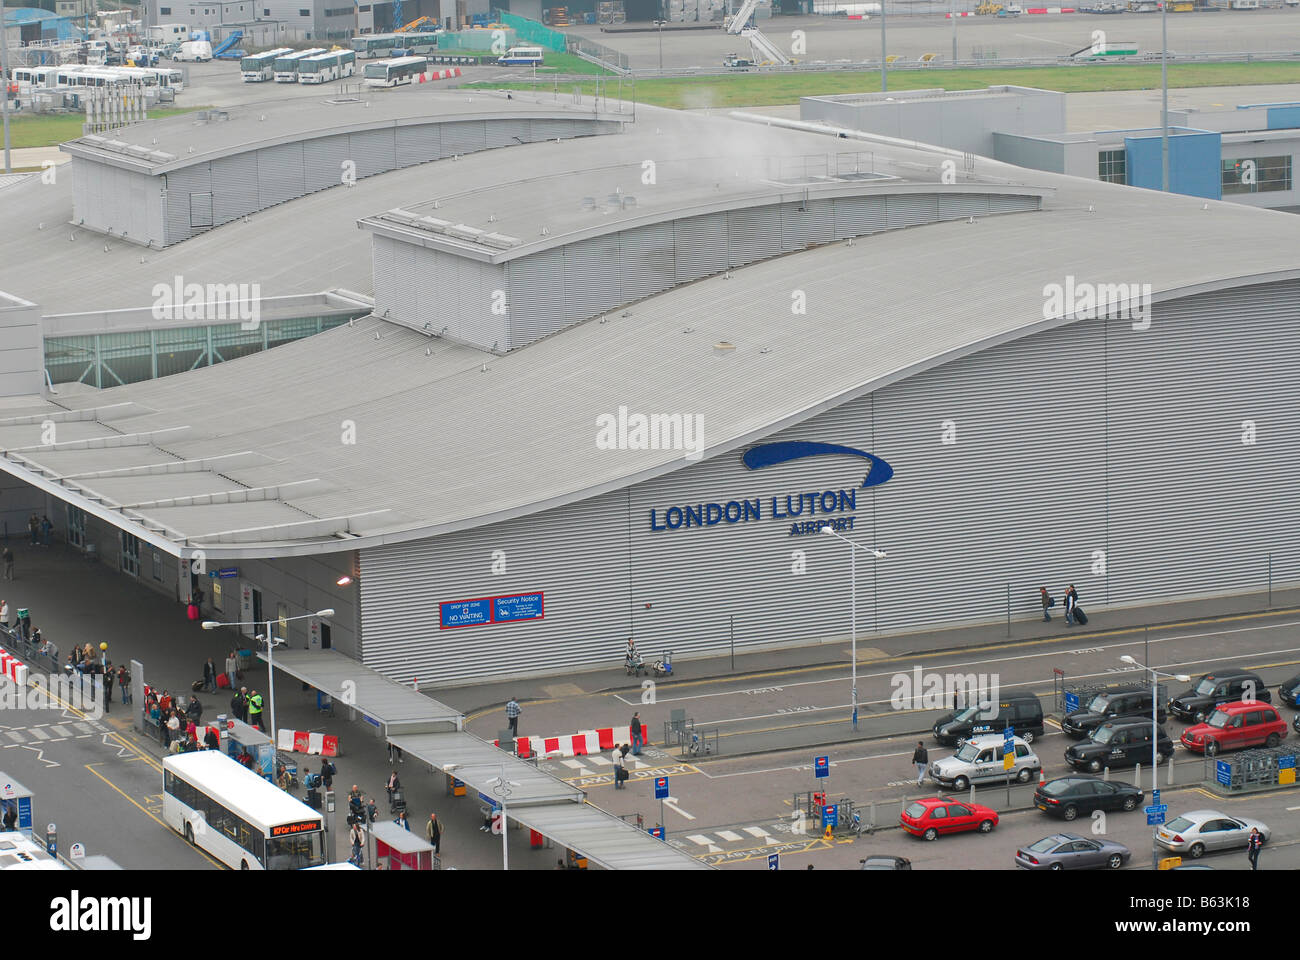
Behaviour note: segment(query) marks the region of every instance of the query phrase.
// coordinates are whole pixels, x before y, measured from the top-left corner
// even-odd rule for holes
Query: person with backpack
[[[326,790],[332,789],[332,784],[333,778],[337,771],[336,767],[328,758],[322,757],[321,764],[321,779]]]
[[[1044,622],[1050,622],[1051,618],[1049,608],[1054,605],[1055,601],[1047,592],[1045,586],[1040,586],[1040,599],[1042,606]]]

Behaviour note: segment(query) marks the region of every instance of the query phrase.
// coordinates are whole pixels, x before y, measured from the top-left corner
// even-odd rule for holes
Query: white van
[[[962,791],[973,783],[1000,783],[1005,781],[1007,772],[1004,766],[1004,740],[1002,734],[987,734],[974,737],[964,742],[955,754],[932,763],[929,771],[930,779],[943,788]],[[1026,742],[1019,737],[1013,737],[1014,762],[1010,772],[1012,779],[1019,783],[1028,783],[1041,769],[1042,763]]]
[[[172,55],[172,61],[189,62],[207,62],[213,60],[213,53],[211,43],[206,41],[185,41]]]

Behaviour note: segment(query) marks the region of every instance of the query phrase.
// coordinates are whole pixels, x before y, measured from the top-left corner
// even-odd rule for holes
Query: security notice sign
[[[508,595],[443,602],[439,604],[440,616],[440,629],[450,629],[485,624],[539,620],[544,618],[544,593],[535,593]]]

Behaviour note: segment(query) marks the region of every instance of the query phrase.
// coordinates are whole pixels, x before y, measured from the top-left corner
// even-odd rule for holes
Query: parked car
[[[1169,712],[1180,720],[1202,723],[1218,705],[1231,702],[1254,700],[1271,703],[1271,695],[1258,674],[1236,668],[1229,668],[1202,676],[1194,687],[1170,701]]]
[[[999,822],[999,814],[990,807],[940,797],[917,800],[907,806],[900,815],[900,824],[904,830],[926,840],[935,840],[938,836],[967,831],[991,832]]]
[[[1071,834],[1058,834],[1044,838],[1017,851],[1015,857],[1016,866],[1033,870],[1094,869],[1103,868],[1118,869],[1128,862],[1132,852],[1123,844],[1100,838],[1086,838]]]
[[[986,733],[999,733],[1011,726],[1015,735],[1030,743],[1044,732],[1042,707],[1037,697],[1031,694],[1000,699],[997,703],[984,703],[946,714],[934,724],[933,733],[936,740],[942,745],[953,745],[970,737]]]
[[[1149,763],[1152,757],[1151,724],[1149,720],[1112,720],[1102,724],[1093,733],[1089,740],[1070,746],[1065,753],[1065,759],[1072,768],[1092,772],[1099,772],[1105,767],[1118,767]],[[1157,751],[1160,756],[1167,758],[1174,754],[1174,745],[1163,729],[1159,728]]]
[[[1180,737],[1184,746],[1194,752],[1214,756],[1221,750],[1233,750],[1259,745],[1275,747],[1288,735],[1287,725],[1273,706],[1257,702],[1224,704],[1216,709],[1205,722],[1186,728]]]
[[[999,734],[974,737],[962,744],[954,755],[932,762],[929,772],[930,779],[938,785],[963,792],[973,783],[1005,782],[1007,774],[1004,764],[1004,738]],[[1042,763],[1023,739],[1016,736],[1013,740],[1014,757],[1011,777],[1019,783],[1027,783],[1040,771]]]
[[[1278,695],[1281,702],[1293,709],[1300,709],[1300,675],[1296,675],[1283,682],[1280,686]]]
[[[912,870],[911,860],[903,857],[884,855],[874,855],[860,860],[861,870]]]
[[[1037,808],[1051,815],[1059,816],[1068,821],[1076,819],[1080,814],[1089,815],[1095,810],[1112,811],[1133,811],[1142,803],[1145,795],[1141,788],[1119,781],[1105,781],[1092,777],[1067,776],[1049,781],[1039,786],[1034,794],[1034,803]]]
[[[1154,842],[1176,854],[1184,854],[1196,860],[1207,852],[1245,847],[1252,828],[1258,828],[1264,843],[1270,839],[1271,831],[1263,822],[1251,818],[1230,816],[1216,810],[1196,810],[1184,814],[1154,829]]]
[[[1145,718],[1149,720],[1152,712],[1152,692],[1150,687],[1132,686],[1097,694],[1085,707],[1065,715],[1061,723],[1062,732],[1074,739],[1086,738],[1092,730],[1107,720],[1120,718],[1129,719]],[[1165,707],[1157,706],[1157,720],[1162,725],[1167,719]]]

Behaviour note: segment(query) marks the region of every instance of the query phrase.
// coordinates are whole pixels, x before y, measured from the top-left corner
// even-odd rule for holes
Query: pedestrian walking
[[[1044,622],[1050,622],[1051,618],[1049,608],[1054,605],[1055,601],[1048,593],[1045,586],[1040,586],[1040,597],[1042,606]]]
[[[1074,607],[1077,601],[1077,593],[1071,584],[1066,590],[1064,595],[1065,609],[1065,621],[1067,625],[1074,625]]]
[[[1263,839],[1257,828],[1252,828],[1247,844],[1248,856],[1251,866],[1252,871],[1257,870],[1258,860],[1261,847],[1262,847]]]
[[[247,712],[248,718],[247,722],[261,730],[261,720],[263,708],[263,700],[261,695],[254,689],[249,695],[247,701]]]
[[[119,689],[122,704],[127,705],[132,703],[131,687],[130,684],[131,677],[125,665],[121,665],[118,670],[117,679],[117,684]]]
[[[103,686],[105,694],[105,713],[109,712],[112,701],[113,686],[115,680],[115,676],[110,663],[105,669],[103,681]]]
[[[518,720],[521,713],[521,708],[513,695],[505,706],[505,711],[509,727],[514,737],[518,737]]]
[[[14,581],[14,556],[7,544],[0,555],[0,559],[3,559],[4,575],[4,579],[10,581]]]
[[[237,657],[235,652],[231,651],[225,661],[225,671],[231,689],[236,690]]]
[[[394,769],[387,782],[385,788],[391,808],[393,801],[393,796],[395,792],[401,790],[401,785],[397,770]]]
[[[440,857],[440,845],[442,833],[442,828],[440,823],[437,818],[436,813],[431,813],[430,818],[426,826],[426,835],[429,843],[433,846],[435,855]]]
[[[338,772],[332,761],[322,756],[320,773],[321,779],[324,786],[327,790],[332,789],[333,776]]]
[[[362,848],[364,836],[359,824],[353,824],[350,833],[350,838],[352,846],[351,856],[348,861],[357,867],[361,867],[363,862],[362,853]]]
[[[641,721],[639,717],[639,712],[635,712],[630,723],[631,746],[633,755],[640,755],[642,746],[644,742],[643,737],[643,729]]]
[[[615,744],[613,749],[612,760],[613,760],[615,784],[616,789],[623,789],[623,782],[625,773],[624,756],[619,744]]]
[[[212,658],[210,656],[203,666],[203,690],[206,692],[216,692],[217,688],[216,683],[216,668]]]
[[[924,745],[923,741],[918,741],[913,755],[912,760],[917,772],[917,786],[922,786],[925,774],[928,768],[928,752]]]

